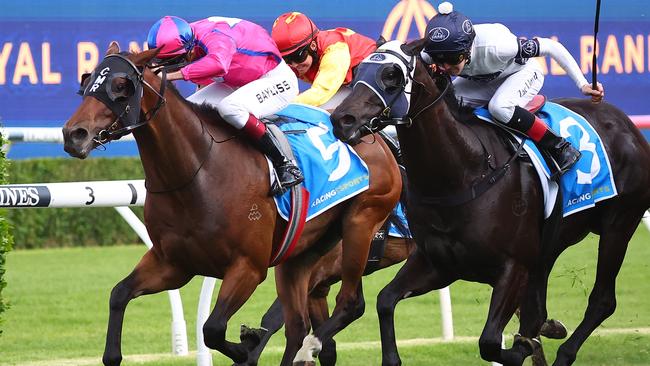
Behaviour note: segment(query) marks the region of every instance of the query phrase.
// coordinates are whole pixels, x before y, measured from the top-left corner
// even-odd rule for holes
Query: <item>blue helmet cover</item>
[[[448,14],[438,14],[431,19],[428,24],[426,30],[426,34],[427,42],[423,50],[429,54],[454,53],[469,52],[476,34],[471,20],[461,13],[453,11]]]

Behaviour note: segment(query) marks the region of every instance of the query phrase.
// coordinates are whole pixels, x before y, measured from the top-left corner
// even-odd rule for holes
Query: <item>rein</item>
[[[209,131],[207,132],[210,137],[210,144],[207,152],[198,167],[188,180],[172,188],[161,189],[155,190],[150,188],[148,181],[145,180],[145,187],[148,193],[167,193],[175,191],[181,190],[190,185],[194,180],[210,156],[211,155],[211,151],[215,143],[215,139]],[[201,122],[202,130],[202,135],[206,133],[206,130],[203,120],[199,118]],[[231,136],[231,137],[221,142],[228,141],[236,136]]]
[[[144,80],[143,69],[137,67],[127,58],[121,55],[111,55],[114,56],[118,56],[129,63],[136,73],[137,77],[135,81],[142,84],[148,88],[158,96],[158,100],[154,108],[148,111],[144,115],[144,119],[139,121],[136,123],[121,128],[117,128],[118,124],[126,114],[130,113],[130,106],[126,105],[122,113],[118,116],[116,118],[107,129],[101,130],[93,140],[97,143],[102,146],[107,142],[121,137],[131,132],[137,128],[146,125],[158,112],[166,102],[164,95],[163,97],[166,87],[166,73],[164,70],[161,78],[161,86],[159,92]],[[140,99],[143,97],[140,94]]]
[[[475,199],[487,191],[492,187],[506,175],[515,159],[517,159],[523,150],[524,144],[523,140],[518,146],[516,150],[503,165],[497,168],[493,168],[491,162],[491,155],[487,154],[485,147],[479,138],[481,144],[485,155],[488,168],[492,170],[488,174],[484,174],[467,189],[445,196],[430,196],[421,194],[414,189],[411,190],[417,201],[426,205],[435,206],[451,207],[458,206],[471,201]],[[409,128],[413,121],[424,112],[442,100],[448,92],[452,83],[451,79],[447,76],[445,87],[436,98],[410,117],[408,117],[408,121],[402,120],[390,123],[396,125],[405,125]],[[426,87],[423,82],[413,79],[410,79],[430,95],[433,95]],[[435,77],[432,70],[426,69],[433,80]]]
[[[444,88],[436,98],[417,112],[412,116],[406,115],[402,117],[397,117],[393,118],[389,117],[391,112],[392,105],[399,95],[399,94],[386,106],[379,116],[374,117],[369,120],[366,127],[371,133],[375,133],[390,125],[396,126],[401,125],[408,127],[412,126],[412,121],[422,113],[438,103],[446,96],[451,84],[451,80],[448,80]],[[414,66],[410,65],[416,60],[416,56],[412,56],[409,62],[396,52],[389,50],[384,50],[383,52],[392,54],[398,57],[406,65],[409,70]],[[409,72],[408,77],[410,81],[419,85],[428,93],[432,95],[422,82],[419,81],[412,77]],[[402,92],[405,93],[404,86],[402,86]]]
[[[106,143],[132,132],[137,128],[148,124],[158,113],[166,103],[164,96],[166,89],[168,70],[179,65],[163,65],[139,67],[135,66],[129,59],[122,55],[114,54],[110,57],[118,57],[132,68],[133,75],[128,77],[135,85],[136,91],[141,86],[136,84],[144,85],[155,94],[157,95],[158,99],[154,107],[145,113],[141,114],[141,118],[136,123],[132,123],[118,129],[119,124],[126,125],[122,118],[131,111],[131,105],[127,104],[124,109],[109,126],[108,128],[101,130],[93,140],[100,146],[104,147]],[[199,118],[202,129],[202,136],[207,133],[210,138],[209,146],[197,169],[191,175],[187,180],[180,184],[171,188],[161,189],[153,189],[149,186],[147,181],[145,181],[145,187],[148,193],[165,193],[180,190],[186,187],[192,183],[210,156],[215,142],[220,143],[226,142],[238,136],[236,134],[221,141],[216,140],[215,138],[206,127],[203,120]],[[158,91],[144,79],[144,68],[148,67],[156,74],[161,73],[161,85]],[[139,106],[142,102],[143,94],[140,89],[139,95],[130,95]]]
[[[458,206],[471,201],[478,197],[487,191],[506,175],[515,159],[517,159],[523,150],[524,144],[523,139],[513,154],[504,165],[491,171],[489,174],[483,176],[477,181],[472,184],[468,189],[446,196],[429,196],[420,194],[411,188],[413,195],[417,197],[416,200],[427,205],[450,207]]]

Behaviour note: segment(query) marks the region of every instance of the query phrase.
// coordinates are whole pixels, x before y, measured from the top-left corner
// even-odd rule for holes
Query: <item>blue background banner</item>
[[[214,15],[244,18],[258,23],[270,31],[274,19],[285,11],[301,11],[309,15],[321,29],[344,26],[375,39],[381,34],[390,39],[412,40],[421,36],[427,21],[433,15],[440,1],[407,0],[301,1],[240,0],[202,1],[158,1],[138,2],[89,0],[84,1],[6,0],[0,2],[0,120],[4,126],[35,126],[60,127],[80,103],[76,93],[80,75],[92,69],[103,56],[109,42],[116,39],[123,48],[143,49],[149,26],[163,15],[176,15],[191,21]],[[603,1],[599,34],[599,80],[606,86],[606,99],[631,115],[650,115],[650,104],[646,102],[650,84],[650,7],[647,0]],[[501,22],[519,36],[556,37],[574,56],[590,81],[593,27],[596,0],[564,1],[552,0],[524,5],[521,1],[458,0],[453,2],[456,9],[466,14],[476,23]],[[579,93],[571,80],[560,72],[558,66],[546,58],[543,62],[548,73],[542,93],[550,97],[580,97]],[[136,149],[114,149],[116,154],[134,154]],[[187,95],[193,86],[181,82],[180,89]],[[42,151],[31,145],[29,149]]]

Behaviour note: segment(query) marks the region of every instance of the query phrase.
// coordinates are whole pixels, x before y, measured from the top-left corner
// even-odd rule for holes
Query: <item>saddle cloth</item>
[[[561,177],[560,182],[563,198],[563,216],[565,217],[588,208],[593,207],[596,203],[616,196],[617,192],[608,157],[599,135],[587,121],[580,115],[557,103],[547,102],[536,114],[552,129],[564,137],[575,147],[581,151],[582,155],[579,161],[567,172]],[[545,219],[551,214],[558,190],[557,184],[550,179],[550,170],[536,145],[530,139],[526,139],[524,147],[537,171],[544,193]],[[495,124],[486,108],[478,108],[474,113],[481,119]],[[517,141],[521,142],[521,135],[514,135]]]
[[[412,236],[409,229],[407,220],[405,216],[402,204],[399,201],[397,205],[394,209],[393,214],[398,218],[404,226],[405,232],[401,232],[398,227],[397,227],[392,223],[389,224],[388,231],[389,236],[393,237],[404,238],[412,238]]]
[[[305,178],[304,184],[309,193],[309,201],[306,222],[330,208],[368,189],[369,185],[369,174],[368,167],[350,146],[342,142],[334,137],[329,113],[319,108],[296,103],[290,105],[275,114],[279,117],[271,121],[285,133],[290,144],[299,167],[302,171]],[[274,197],[280,216],[286,220],[289,216],[290,206],[290,191]],[[273,173],[272,166],[270,170],[273,179]]]

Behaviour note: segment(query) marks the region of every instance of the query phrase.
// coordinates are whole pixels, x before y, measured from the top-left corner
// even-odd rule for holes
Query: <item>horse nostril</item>
[[[77,141],[81,140],[82,141],[88,138],[88,131],[84,128],[77,128],[73,130],[72,130],[69,135],[72,141]]]
[[[356,118],[352,115],[349,114],[345,114],[339,118],[340,123],[344,126],[351,126],[356,122]]]

